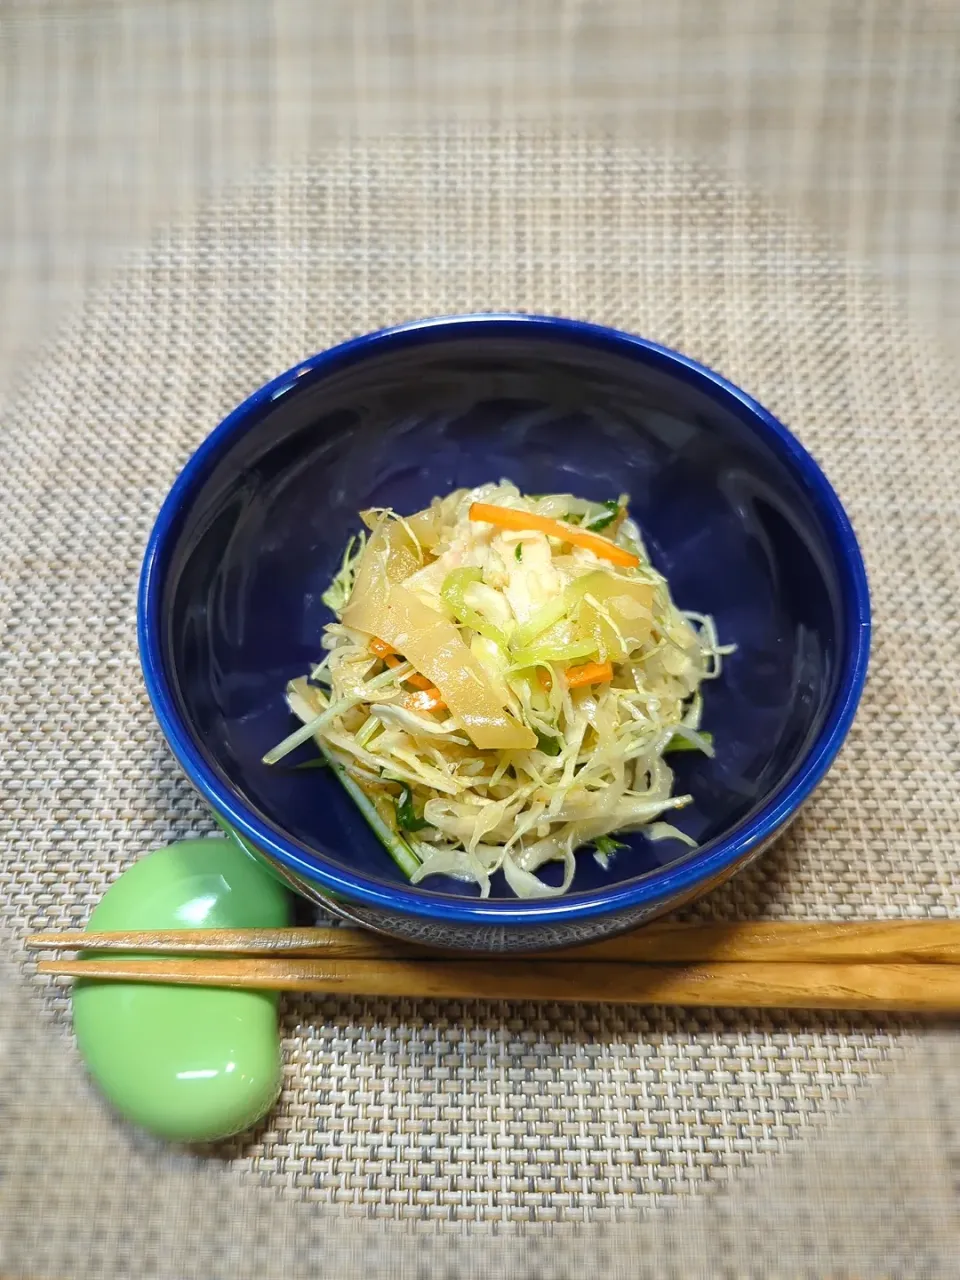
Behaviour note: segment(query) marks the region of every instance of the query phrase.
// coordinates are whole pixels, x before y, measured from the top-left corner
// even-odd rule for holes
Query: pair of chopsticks
[[[351,929],[264,929],[38,934],[25,939],[29,949],[83,951],[83,958],[39,961],[38,972],[60,977],[372,996],[442,999],[501,999],[554,1002],[605,1002],[626,1004],[951,1013],[960,1012],[960,921],[896,921],[853,923],[791,923],[651,924],[635,933],[563,951],[473,957],[459,953],[432,951]]]

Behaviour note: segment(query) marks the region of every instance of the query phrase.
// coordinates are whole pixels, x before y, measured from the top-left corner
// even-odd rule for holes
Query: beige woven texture
[[[954,1275],[960,1239],[954,1196],[960,1139],[953,1032],[850,1017],[303,999],[284,1006],[285,1093],[258,1133],[212,1152],[176,1152],[117,1121],[87,1083],[70,1041],[68,1003],[30,975],[18,941],[29,929],[81,925],[107,884],[139,855],[171,839],[210,830],[210,821],[168,757],[142,692],[134,639],[134,591],[142,548],[159,503],[188,454],[226,411],[267,377],[337,339],[413,315],[496,308],[567,313],[639,331],[715,365],[781,415],[820,460],[850,509],[867,558],[877,619],[872,673],[861,714],[841,759],[787,838],[750,870],[694,910],[707,916],[960,916],[959,453],[953,444],[960,378],[924,325],[955,323],[956,228],[946,208],[958,136],[948,127],[960,18],[938,6],[812,6],[801,20],[749,6],[681,6],[666,16],[636,6],[386,7],[211,6],[201,18],[175,5],[12,11],[2,49],[14,108],[0,119],[0,136],[15,164],[3,231],[0,375],[8,389],[0,473],[0,915],[4,946],[0,983],[0,1274],[250,1277],[327,1274],[667,1275]]]

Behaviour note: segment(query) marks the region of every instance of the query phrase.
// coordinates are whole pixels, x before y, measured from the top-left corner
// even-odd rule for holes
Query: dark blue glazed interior
[[[678,842],[651,843],[636,835],[605,872],[590,855],[580,857],[573,894],[606,889],[682,859],[702,858],[717,839],[746,822],[794,775],[841,697],[850,697],[853,628],[866,625],[865,599],[851,604],[850,555],[860,566],[852,536],[836,527],[833,496],[815,467],[786,433],[758,431],[757,406],[679,358],[649,345],[611,342],[603,330],[569,324],[486,319],[393,334],[388,341],[353,344],[296,370],[237,411],[194,459],[152,551],[160,668],[178,718],[207,765],[271,831],[293,838],[303,857],[410,893],[470,895],[472,888],[436,878],[415,892],[408,885],[329,772],[264,767],[260,756],[295,725],[282,697],[285,683],[319,658],[321,629],[331,616],[320,600],[363,507],[389,505],[406,514],[453,488],[509,477],[527,492],[569,491],[596,500],[627,492],[656,566],[667,575],[679,606],[713,614],[722,640],[738,645],[720,680],[706,684],[704,726],[714,734],[717,757],[674,756],[678,789],[691,792],[695,802],[673,820],[708,848],[692,854]],[[493,896],[512,897],[500,882]]]

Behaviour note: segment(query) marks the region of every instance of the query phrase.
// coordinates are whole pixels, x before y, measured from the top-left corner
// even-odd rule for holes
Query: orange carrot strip
[[[368,647],[372,653],[381,658],[387,659],[388,655],[393,655],[394,651],[392,647],[380,638],[375,636],[370,639]]]
[[[568,669],[565,674],[566,681],[568,688],[572,688],[590,684],[608,682],[613,679],[613,667],[609,661],[601,663],[592,662]]]
[[[407,696],[404,700],[404,706],[411,711],[424,712],[429,712],[443,709],[446,705],[443,700],[438,689],[428,683],[427,687]]]
[[[640,562],[638,557],[599,534],[571,526],[551,518],[510,508],[475,502],[470,506],[469,517],[472,521],[490,523],[498,527],[515,531],[535,530],[577,546],[592,550],[597,556],[626,567],[637,567]]]
[[[435,688],[427,678],[416,672],[412,672],[411,674],[405,677],[403,682],[409,684],[418,689],[423,690],[430,690]],[[383,660],[388,667],[395,668],[401,665],[404,660],[398,655],[392,652],[383,655]]]
[[[537,673],[538,679],[542,689],[546,692],[550,692],[552,688],[553,682],[550,672],[541,667],[537,667]]]

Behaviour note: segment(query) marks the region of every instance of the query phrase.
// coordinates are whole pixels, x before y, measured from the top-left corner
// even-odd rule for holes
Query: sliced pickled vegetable
[[[484,749],[530,748],[535,742],[535,733],[504,711],[483,670],[451,621],[402,586],[391,586],[375,603],[363,602],[362,620],[368,625],[358,629],[371,632],[388,642],[436,687],[446,705],[461,724],[477,747]],[[343,615],[347,622],[350,609]],[[353,620],[349,625],[360,626]]]

